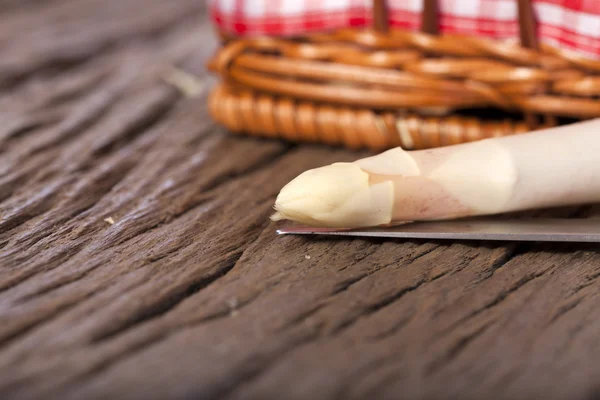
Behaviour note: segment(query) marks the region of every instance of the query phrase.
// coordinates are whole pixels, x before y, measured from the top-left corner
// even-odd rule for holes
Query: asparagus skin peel
[[[600,202],[600,118],[589,121],[512,136],[487,139],[475,142],[427,150],[411,151],[395,148],[374,156],[347,163],[337,163],[307,171],[288,183],[281,191],[276,199],[274,220],[286,219],[312,226],[339,228],[359,228],[422,220],[440,220],[471,216],[488,215],[522,210]]]

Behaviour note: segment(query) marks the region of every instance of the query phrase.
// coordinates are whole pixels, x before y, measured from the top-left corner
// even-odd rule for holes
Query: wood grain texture
[[[262,141],[230,135],[207,118],[206,95],[187,99],[163,79],[172,64],[211,82],[203,66],[216,45],[201,0],[4,0],[0,2],[0,268],[0,399],[163,399],[212,398],[245,399],[286,398],[295,399],[430,398],[526,398],[587,399],[600,394],[600,257],[597,246],[438,242],[276,237],[268,217],[276,194],[283,185],[305,169],[366,155],[319,146],[295,146],[277,141]],[[597,215],[597,207],[552,211],[564,215]]]

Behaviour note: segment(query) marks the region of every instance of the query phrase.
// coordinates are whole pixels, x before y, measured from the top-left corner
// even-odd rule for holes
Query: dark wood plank
[[[4,122],[0,127],[0,398],[135,398],[328,399],[347,398],[524,398],[586,399],[599,392],[600,321],[598,307],[600,259],[596,246],[363,240],[277,237],[268,218],[274,198],[282,186],[305,169],[366,155],[337,149],[234,137],[211,122],[206,109],[206,94],[187,99],[163,79],[173,64],[212,84],[203,67],[215,44],[202,0],[31,0],[26,2],[0,1],[0,114]],[[564,214],[597,215],[597,207],[553,211]]]

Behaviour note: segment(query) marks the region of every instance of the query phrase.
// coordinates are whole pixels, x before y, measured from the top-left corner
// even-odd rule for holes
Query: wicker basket
[[[425,0],[421,32],[407,32],[389,29],[385,1],[374,0],[374,26],[368,30],[345,29],[326,34],[318,34],[297,38],[260,37],[256,38],[238,38],[221,35],[222,45],[208,67],[222,78],[210,96],[209,104],[212,117],[233,132],[300,142],[316,142],[377,150],[400,146],[409,149],[429,148],[524,132],[575,120],[600,116],[600,62],[537,43],[532,6],[529,0],[519,0],[520,44],[483,38],[438,34],[436,0]]]

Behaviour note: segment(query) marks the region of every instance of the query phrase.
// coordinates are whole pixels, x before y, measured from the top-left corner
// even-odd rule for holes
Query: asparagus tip
[[[393,203],[393,186],[391,182],[383,182],[371,185],[369,181],[369,174],[364,171],[355,163],[336,163],[328,166],[314,169],[305,172],[294,179],[283,188],[277,198],[274,207],[277,212],[270,219],[274,221],[287,219],[313,226],[354,227],[369,225],[376,225],[390,222]]]

